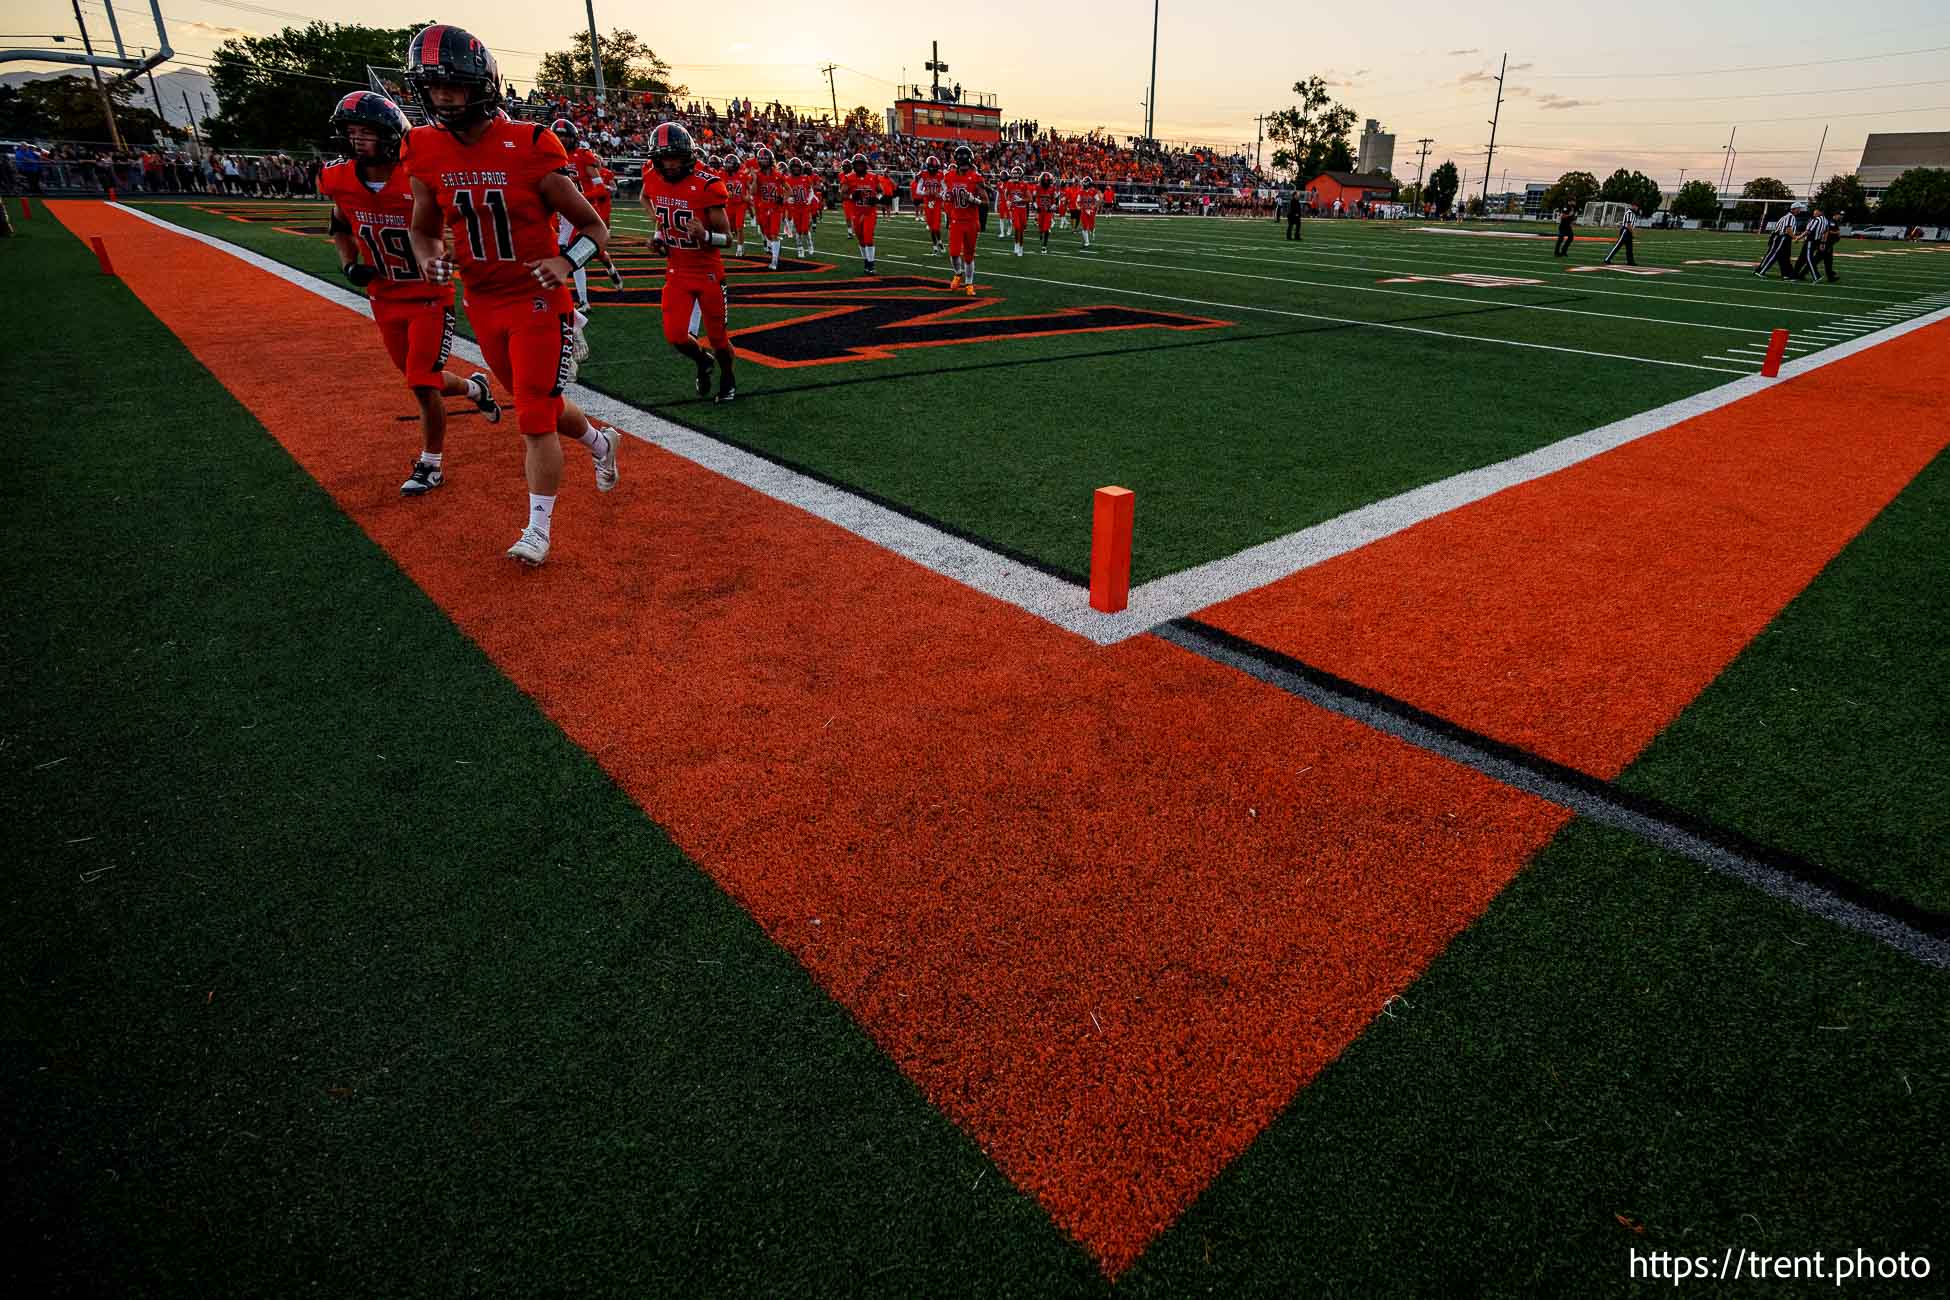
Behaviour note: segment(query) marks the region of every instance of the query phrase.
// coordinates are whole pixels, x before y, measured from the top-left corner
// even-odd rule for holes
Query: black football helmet
[[[696,152],[691,135],[682,125],[672,122],[658,124],[652,133],[648,154],[649,162],[666,181],[676,182],[691,176],[696,164]],[[675,170],[665,167],[666,162],[675,163]]]
[[[346,95],[338,101],[329,119],[329,126],[334,133],[344,138],[347,126],[358,125],[372,129],[379,137],[378,157],[385,162],[397,162],[401,143],[410,126],[402,110],[390,98],[369,90],[357,90]],[[346,139],[348,156],[358,156]]]
[[[868,161],[864,153],[856,152],[851,159],[851,169],[856,176],[864,176],[868,174]]]
[[[742,166],[742,161],[736,150],[727,150],[720,157],[719,164],[722,169],[727,172],[737,171]]]
[[[1039,181],[1039,187],[1046,189],[1053,187],[1055,183],[1055,179],[1052,173],[1048,171],[1043,171],[1040,176]]]
[[[562,144],[566,153],[573,155],[580,145],[579,132],[574,123],[565,118],[557,118],[550,125],[550,130]]]
[[[1023,170],[1019,164],[1011,167],[1009,173],[1011,179],[1020,180],[1023,175]]]
[[[953,159],[956,166],[963,169],[972,168],[974,164],[974,157],[972,149],[967,144],[957,145],[953,152]]]
[[[457,26],[436,24],[420,30],[408,43],[404,78],[432,122],[449,131],[462,130],[490,120],[499,109],[502,85],[496,60],[479,39]],[[429,93],[430,86],[442,84],[464,86],[469,92],[467,100],[459,106],[437,108]]]
[[[924,166],[924,170],[931,174],[939,173],[941,169],[941,163],[937,156],[929,156],[926,160]]]
[[[788,173],[793,176],[805,175],[806,170],[805,165],[802,160],[797,157],[791,157],[788,162]]]
[[[756,152],[755,159],[757,169],[762,172],[770,172],[775,167],[775,156],[772,150],[766,147],[762,147]]]

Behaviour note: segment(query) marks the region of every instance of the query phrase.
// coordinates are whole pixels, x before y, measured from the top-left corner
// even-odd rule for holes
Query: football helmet
[[[953,152],[953,159],[957,167],[965,169],[973,167],[974,157],[972,149],[968,145],[964,144],[956,147]]]
[[[682,125],[672,122],[663,122],[652,131],[648,155],[651,164],[666,181],[677,182],[691,176],[696,164],[696,151],[690,134]],[[675,170],[666,166],[666,162],[675,164]]]
[[[431,121],[448,131],[463,130],[490,120],[500,108],[501,84],[496,60],[479,39],[457,26],[437,24],[424,28],[408,41],[405,80]],[[460,106],[436,107],[428,90],[435,85],[458,85],[468,89],[468,97]]]
[[[850,161],[853,173],[857,176],[864,176],[868,174],[868,161],[864,153],[856,152]]]
[[[369,90],[355,90],[338,101],[329,119],[329,127],[343,139],[347,126],[360,125],[372,129],[379,137],[378,156],[382,161],[393,162],[398,160],[402,140],[410,126],[402,110],[390,98]],[[347,139],[348,156],[357,157]]]
[[[565,118],[557,118],[550,125],[550,130],[563,145],[565,152],[573,155],[580,145],[579,133],[574,123]]]

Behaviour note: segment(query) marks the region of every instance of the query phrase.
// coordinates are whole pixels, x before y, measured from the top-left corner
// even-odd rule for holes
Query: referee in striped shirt
[[[1630,204],[1621,218],[1618,235],[1614,244],[1603,260],[1603,264],[1609,265],[1617,254],[1622,251],[1629,266],[1636,266],[1633,247],[1633,229],[1637,213],[1637,204]]]
[[[1812,282],[1819,282],[1821,278],[1817,263],[1827,246],[1827,237],[1831,224],[1825,212],[1817,210],[1806,229],[1797,270]],[[1833,279],[1832,253],[1829,253],[1828,276]]]

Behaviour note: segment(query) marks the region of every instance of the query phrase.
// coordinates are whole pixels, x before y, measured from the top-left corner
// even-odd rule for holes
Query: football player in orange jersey
[[[865,274],[875,275],[875,233],[879,208],[891,202],[896,187],[886,176],[870,172],[868,161],[864,153],[854,153],[847,174],[841,178],[844,215],[849,232],[861,249]]]
[[[1041,174],[1037,186],[1029,193],[1029,206],[1033,210],[1041,244],[1041,252],[1046,253],[1052,224],[1063,203],[1061,191],[1056,187],[1054,175],[1046,170]]]
[[[813,227],[816,208],[819,203],[819,180],[801,159],[794,157],[788,161],[788,220],[795,239],[796,250],[801,257],[810,257],[814,254],[813,239]]]
[[[726,151],[719,161],[719,170],[728,195],[727,216],[734,238],[733,255],[742,257],[744,253],[743,235],[750,198],[750,177],[743,167],[738,154],[734,151]]]
[[[1077,188],[1075,202],[1082,245],[1086,250],[1092,246],[1098,211],[1104,199],[1104,193],[1095,187],[1090,177],[1085,175]]]
[[[454,322],[452,289],[429,284],[413,254],[407,228],[412,210],[412,193],[405,168],[396,165],[409,124],[398,106],[383,95],[360,89],[341,98],[328,121],[346,143],[348,158],[327,165],[319,175],[319,192],[334,204],[328,228],[348,280],[364,289],[388,353],[405,378],[419,407],[423,442],[408,479],[401,486],[402,496],[420,496],[442,485],[447,396],[467,396],[490,424],[499,422],[501,412],[483,372],[464,379],[443,369],[451,350]]]
[[[581,141],[578,129],[568,119],[558,118],[551,123],[550,129],[562,143],[569,158],[577,186],[607,228],[612,210],[614,172],[609,171],[601,159]],[[623,289],[622,276],[606,248],[599,254],[615,290]],[[581,309],[586,313],[588,309],[586,272],[577,272],[576,283]],[[574,236],[558,213],[558,238],[566,245]]]
[[[1001,188],[1000,198],[1007,213],[1006,229],[1013,239],[1015,256],[1023,256],[1023,238],[1028,219],[1028,199],[1032,187],[1024,178],[1021,166],[1013,166],[1010,170],[1009,178]]]
[[[661,296],[662,322],[666,341],[696,365],[696,392],[701,397],[709,395],[714,360],[719,372],[718,403],[735,400],[734,354],[727,330],[727,292],[720,250],[732,242],[723,180],[714,172],[697,168],[694,144],[686,128],[667,121],[657,126],[652,133],[641,199],[652,222],[654,247],[668,260]],[[692,335],[700,322],[712,347],[708,353]]]
[[[943,252],[942,233],[946,187],[939,158],[928,156],[921,174],[917,175],[912,185],[912,195],[919,213],[930,234],[932,255],[939,255]]]
[[[545,126],[513,122],[499,110],[501,87],[497,63],[482,42],[461,28],[437,23],[420,31],[408,43],[405,76],[432,123],[412,130],[404,154],[415,201],[409,228],[414,253],[429,280],[442,285],[458,275],[477,342],[497,378],[511,391],[524,442],[529,504],[527,522],[507,555],[529,565],[542,564],[550,550],[552,516],[563,468],[562,435],[582,443],[594,457],[597,491],[615,488],[620,431],[595,426],[562,392],[574,375],[571,278],[604,248],[609,232],[575,186],[563,146]],[[568,216],[575,238],[565,250],[556,242],[555,215]]]
[[[770,270],[777,270],[780,252],[781,232],[788,193],[786,176],[776,168],[773,152],[768,148],[760,148],[755,157],[755,168],[750,181],[755,220],[770,257]]]
[[[949,251],[956,270],[949,286],[950,292],[965,286],[969,297],[976,293],[975,262],[979,232],[986,223],[988,203],[986,187],[980,174],[975,167],[972,148],[964,144],[954,150],[954,166],[946,175],[946,203],[949,220]]]

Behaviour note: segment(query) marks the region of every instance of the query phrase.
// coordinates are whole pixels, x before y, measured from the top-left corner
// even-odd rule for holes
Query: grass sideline
[[[35,1294],[210,1291],[429,1294],[588,1292],[992,1294],[1101,1289],[1093,1266],[934,1109],[852,1023],[457,631],[118,282],[97,276],[88,250],[48,222],[0,245],[6,311],[47,318],[0,361],[27,427],[37,430],[7,497],[23,541],[6,595],[4,809],[21,857],[8,879],[4,971],[6,1211],[19,1243],[0,1272]]]
[[[1950,640],[1950,585],[1943,580],[1943,557],[1950,552],[1950,453],[1939,455],[1641,756],[1622,783],[1825,866],[1852,879],[1935,911],[1950,911],[1950,728]]]

